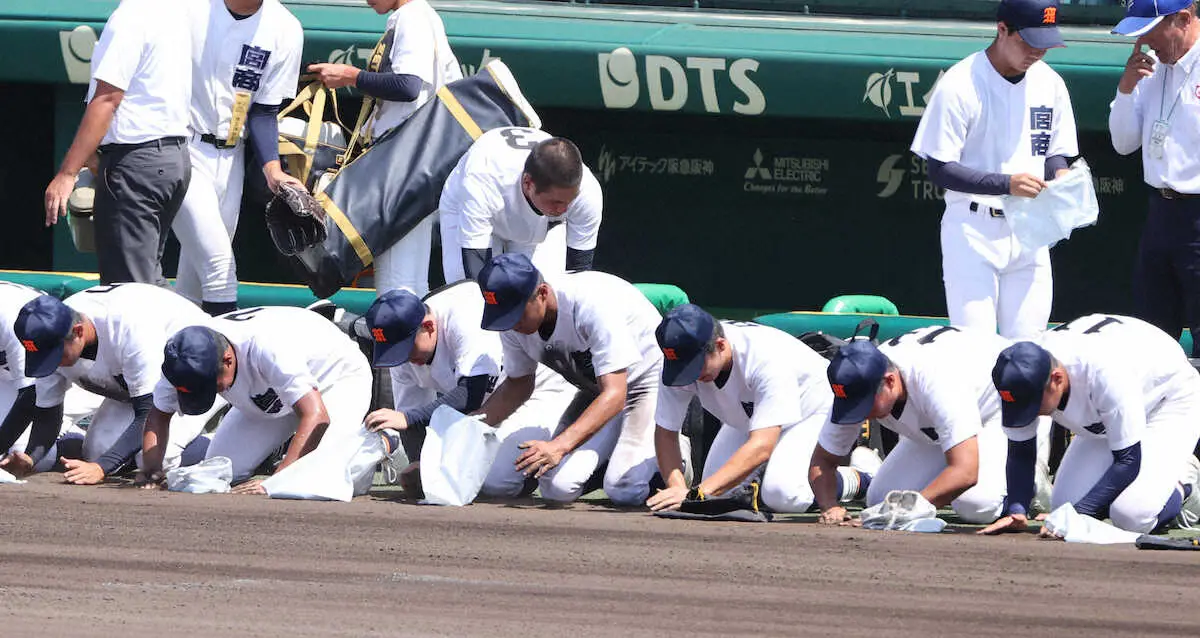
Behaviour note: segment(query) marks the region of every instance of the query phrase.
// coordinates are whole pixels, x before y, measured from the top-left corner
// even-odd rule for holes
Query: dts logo
[[[603,101],[607,109],[626,109],[634,107],[639,101],[641,94],[641,78],[645,79],[646,93],[651,109],[657,111],[679,111],[689,104],[695,104],[693,88],[698,81],[700,100],[704,111],[710,113],[732,112],[744,115],[759,115],[765,111],[766,101],[761,88],[751,79],[750,74],[758,70],[759,61],[743,57],[729,62],[725,58],[687,57],[683,63],[671,57],[658,55],[643,55],[640,78],[638,59],[630,49],[623,47],[598,55],[599,77]],[[729,97],[732,90],[737,90],[738,95]]]

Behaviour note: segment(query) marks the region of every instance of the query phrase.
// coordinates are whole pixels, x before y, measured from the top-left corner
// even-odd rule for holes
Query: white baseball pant
[[[566,271],[566,223],[560,223],[549,229],[544,240],[539,243],[527,243],[504,240],[493,235],[491,249],[494,256],[504,253],[520,253],[528,256],[537,269],[544,274],[558,274]],[[442,244],[443,273],[446,283],[452,283],[466,278],[462,255],[459,214],[440,210],[440,233]]]
[[[253,472],[274,450],[282,445],[295,433],[299,423],[299,417],[294,413],[271,419],[260,413],[249,413],[234,407],[224,417],[213,436],[205,458],[224,456],[231,459],[234,483],[251,477]],[[321,444],[336,437],[356,436],[370,407],[373,378],[368,372],[339,379],[321,394],[330,422],[321,440]],[[361,477],[355,477],[356,486]]]
[[[81,419],[94,413],[103,398],[72,385],[68,390],[64,399],[64,415],[58,440],[71,439],[83,439],[86,431],[77,425]],[[0,382],[0,421],[6,419],[16,397],[19,389],[13,382]],[[60,455],[55,442],[34,468],[34,472],[44,472],[52,470]],[[27,427],[8,450],[0,450],[0,454],[18,452],[23,453],[26,449],[32,428]]]
[[[609,462],[603,480],[603,489],[614,504],[624,506],[642,506],[649,495],[649,481],[658,470],[653,437],[655,427],[654,416],[658,392],[661,363],[648,370],[642,378],[628,382],[625,406],[619,414],[607,423],[583,444],[565,456],[557,467],[546,473],[539,481],[541,496],[549,501],[570,502],[581,496],[584,485],[602,463]],[[556,433],[573,423],[597,396],[591,391],[579,390],[562,416]]]
[[[191,181],[179,212],[171,225],[181,246],[175,291],[191,300],[224,303],[237,301],[237,286],[236,265],[232,244],[240,213],[245,167],[245,149],[243,145],[228,149],[220,149],[200,141],[199,134],[194,134],[189,142],[189,153],[192,165]]]
[[[576,388],[559,375],[545,367],[539,365],[535,376],[535,387],[529,399],[496,428],[500,444],[498,452],[481,489],[481,495],[509,498],[518,496],[524,487],[525,477],[522,472],[516,470],[516,459],[525,452],[519,446],[526,441],[549,440],[553,437],[556,426],[574,399],[577,392]]]
[[[1147,533],[1157,527],[1159,514],[1176,487],[1185,478],[1187,457],[1192,454],[1200,435],[1200,388],[1195,384],[1190,384],[1159,405],[1147,418],[1147,430],[1141,442],[1141,465],[1137,478],[1111,503],[1109,517],[1115,526],[1132,532]],[[1067,503],[1077,503],[1090,491],[1114,462],[1106,439],[1074,437],[1068,446],[1057,472],[1051,499],[1053,509]]]
[[[224,403],[219,400],[206,414],[191,416],[176,416],[171,423],[163,461],[163,471],[196,463],[203,459],[210,440],[201,434],[207,422]],[[111,398],[104,398],[93,416],[83,441],[83,458],[94,463],[118,440],[133,418],[132,404]],[[137,467],[142,468],[142,451],[136,454]]]
[[[977,437],[979,456],[977,484],[963,493],[950,504],[959,518],[970,523],[985,524],[993,522],[1000,516],[1007,490],[1006,469],[1008,440],[1001,427],[998,415],[985,424]],[[916,441],[902,436],[900,441],[887,456],[868,488],[866,500],[868,507],[880,503],[890,490],[922,490],[947,467],[945,455],[940,446]]]
[[[943,275],[949,320],[952,325],[974,328],[1017,340],[1033,338],[1045,331],[1052,305],[1053,285],[1049,249],[1044,247],[1035,251],[1023,250],[1003,217],[992,217],[988,208],[980,206],[976,212],[971,212],[969,202],[947,206],[941,221],[941,238]]]

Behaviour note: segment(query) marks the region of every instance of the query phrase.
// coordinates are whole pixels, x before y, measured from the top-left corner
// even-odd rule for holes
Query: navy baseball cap
[[[65,303],[50,295],[41,295],[26,303],[19,312],[14,325],[14,331],[25,351],[25,377],[42,378],[53,374],[58,367],[62,359],[65,341],[72,327],[72,311]]]
[[[712,337],[715,323],[711,315],[694,304],[684,304],[671,309],[664,317],[656,330],[656,338],[664,356],[662,372],[662,382],[668,386],[682,386],[696,382],[702,372],[705,360],[705,346]]]
[[[843,424],[860,423],[870,415],[878,389],[889,364],[887,358],[874,344],[867,340],[856,340],[842,346],[832,359],[827,370],[827,375],[835,396],[830,417],[834,423]]]
[[[425,305],[417,296],[406,290],[392,290],[379,297],[370,307],[366,313],[365,318],[373,340],[372,361],[375,367],[394,367],[407,362],[414,346],[415,337],[426,315]]]
[[[1058,28],[1058,18],[1059,4],[1058,0],[1002,0],[997,9],[997,19],[1012,26],[1027,44],[1036,49],[1048,49],[1066,46]]]
[[[1131,0],[1127,3],[1126,16],[1110,31],[1114,34],[1130,36],[1139,36],[1143,35],[1152,29],[1165,17],[1191,7],[1194,0]]]
[[[1052,357],[1046,350],[1031,342],[1023,341],[1008,347],[1001,352],[992,371],[992,378],[1002,400],[1002,426],[1007,427],[1022,427],[1032,422],[1038,417],[1045,387],[1050,375]]]
[[[188,326],[169,338],[164,348],[163,375],[177,390],[180,411],[186,415],[196,415],[205,413],[213,406],[217,392],[217,382],[222,354],[217,334],[213,329],[202,326]]]
[[[492,331],[504,331],[512,329],[521,319],[526,304],[541,280],[541,275],[525,255],[518,253],[504,253],[493,258],[479,273],[478,282],[485,302],[481,328]]]

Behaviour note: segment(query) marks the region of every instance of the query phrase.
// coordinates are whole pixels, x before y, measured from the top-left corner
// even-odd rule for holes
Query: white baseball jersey
[[[391,13],[387,21],[384,56],[379,72],[412,75],[422,79],[422,87],[416,99],[410,102],[379,101],[368,129],[372,136],[379,136],[404,122],[444,85],[462,78],[461,68],[449,44],[441,18],[426,0],[412,0]]]
[[[69,387],[74,383],[87,390],[112,398],[127,398],[151,394],[162,377],[163,349],[169,337],[185,327],[205,323],[209,317],[195,305],[167,289],[139,282],[95,286],[64,299],[65,304],[90,319],[96,330],[97,344],[95,361],[80,359],[75,365],[58,368],[52,375],[36,380],[37,406],[52,407],[61,404]]]
[[[1052,413],[1054,420],[1082,438],[1107,439],[1109,449],[1114,451],[1126,448],[1142,440],[1147,428],[1147,418],[1176,396],[1195,394],[1200,377],[1190,363],[1180,345],[1159,329],[1143,321],[1125,316],[1094,314],[1079,318],[1043,335],[1041,345],[1066,368],[1069,381],[1069,396],[1065,407]],[[1018,441],[1032,438],[1033,426],[1021,428],[1004,428],[1010,437]]]
[[[446,181],[440,198],[439,209],[442,215],[455,215],[459,217],[460,239],[459,247],[467,249],[486,249],[491,247],[493,236],[508,241],[526,244],[537,244],[544,240],[550,224],[561,222],[566,224],[566,246],[576,250],[591,250],[595,248],[602,215],[602,192],[598,181],[585,164],[579,195],[561,216],[549,217],[535,211],[523,193],[521,185],[525,162],[534,145],[553,136],[541,130],[521,127],[503,127],[488,131],[478,138],[457,164]]]
[[[17,316],[24,305],[35,298],[42,295],[41,291],[19,284],[0,280],[0,323],[3,327],[0,331],[0,381],[7,382],[16,388],[23,388],[34,384],[35,380],[25,376],[25,350],[14,332],[14,327]]]
[[[291,307],[255,307],[223,315],[208,324],[228,339],[234,350],[237,364],[234,384],[220,395],[238,410],[272,420],[293,414],[293,405],[314,389],[324,394],[336,385],[371,378],[369,364],[357,345],[325,318],[306,309]],[[156,408],[165,412],[178,412],[177,390],[164,378],[153,391]]]
[[[987,172],[1008,174],[1029,173],[1042,178],[1046,156],[1078,156],[1076,128],[1070,99],[1062,78],[1043,61],[1034,62],[1021,81],[1014,84],[999,74],[982,50],[957,63],[938,81],[920,122],[911,149],[918,156],[947,163],[957,162],[968,168]],[[976,195],[947,191],[945,197],[947,206],[973,200],[996,207],[992,200]]]
[[[222,0],[195,0],[191,24],[193,73],[190,124],[193,132],[214,135],[223,140],[228,138],[231,124],[239,98],[247,108],[252,103],[275,105],[295,96],[300,69],[303,33],[300,23],[278,0],[263,0],[260,9],[250,16],[239,20],[234,18]]]
[[[895,412],[879,420],[880,424],[917,443],[939,447],[944,452],[979,434],[983,426],[993,419],[999,427],[1000,398],[991,377],[991,371],[999,354],[1010,343],[997,335],[953,327],[930,326],[901,335],[881,345],[880,349],[898,369],[907,396],[902,406],[898,401]],[[837,456],[849,453],[860,433],[859,424],[836,424],[829,422],[823,430],[818,441],[822,447]]]
[[[505,373],[510,377],[522,377],[534,374],[540,361],[578,387],[595,390],[599,376],[627,369],[630,384],[659,373],[662,356],[654,335],[661,318],[657,310],[635,286],[615,276],[601,272],[587,271],[546,278],[556,296],[558,311],[555,328],[548,340],[543,340],[539,334],[524,335],[512,330],[501,333]]]
[[[100,144],[135,144],[166,137],[182,137],[187,135],[188,114],[187,109],[191,91],[190,36],[187,13],[173,3],[160,0],[123,0],[111,14],[96,45],[91,61],[91,78],[86,101],[90,102],[95,95],[98,79],[121,90],[125,93]]]
[[[499,378],[502,353],[499,333],[482,329],[483,298],[477,283],[469,280],[454,284],[429,296],[425,302],[433,316],[437,329],[438,339],[433,358],[428,365],[406,363],[398,367],[394,386],[402,393],[394,400],[398,410],[412,409],[426,404],[435,399],[438,393],[447,393],[456,388],[460,379],[480,375]]]
[[[732,349],[732,367],[723,385],[711,382],[672,387],[660,385],[655,419],[658,426],[673,431],[681,430],[691,398],[698,397],[702,406],[728,426],[747,433],[760,429],[779,426],[787,429],[813,414],[827,410],[832,393],[825,374],[829,362],[793,336],[774,328],[752,323],[722,322],[725,336]]]

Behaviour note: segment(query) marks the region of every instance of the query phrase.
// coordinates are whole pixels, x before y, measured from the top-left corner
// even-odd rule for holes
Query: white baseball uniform
[[[867,506],[878,504],[890,490],[922,490],[947,467],[946,452],[972,437],[977,437],[979,460],[977,483],[950,504],[960,518],[973,523],[990,523],[1000,516],[1006,492],[1007,439],[1002,431],[999,396],[991,379],[991,370],[1000,352],[1010,343],[995,334],[951,327],[931,326],[904,334],[881,345],[880,349],[898,369],[907,396],[903,404],[898,402],[892,414],[879,420],[880,424],[898,433],[902,439],[887,456],[868,489]],[[836,456],[850,453],[860,432],[859,424],[835,424],[829,421],[820,434],[819,445]]]
[[[535,374],[539,362],[560,374],[578,389],[555,434],[572,424],[592,402],[599,392],[598,377],[623,370],[627,371],[627,395],[623,410],[542,477],[540,484],[541,496],[552,501],[571,501],[581,496],[583,486],[601,463],[608,461],[602,487],[612,501],[620,505],[643,505],[649,493],[648,483],[657,470],[653,437],[655,408],[660,382],[662,355],[654,335],[661,318],[657,310],[636,287],[610,274],[590,271],[546,276],[558,303],[556,326],[548,340],[538,334],[526,335],[510,330],[501,333],[505,373],[512,378]]]
[[[408,363],[394,368],[393,389],[396,410],[403,411],[420,407],[435,401],[438,395],[454,390],[462,378],[483,375],[491,377],[494,386],[503,379],[500,333],[481,329],[484,300],[477,283],[472,281],[461,281],[436,292],[424,300],[436,323],[438,339],[433,358],[427,366]],[[519,495],[526,477],[515,469],[515,461],[523,452],[518,445],[529,440],[548,440],[554,433],[554,427],[574,396],[574,388],[559,375],[539,364],[536,374],[534,391],[529,400],[497,427],[500,449],[481,490],[484,495],[510,497]]]
[[[962,164],[966,168],[992,173],[1014,174],[1027,173],[1043,177],[1046,157],[1079,155],[1071,101],[1061,77],[1041,60],[1032,65],[1020,81],[1013,83],[999,74],[983,52],[978,52],[957,63],[938,81],[918,127],[911,150],[922,158]],[[1049,249],[1022,250],[1002,215],[1003,200],[999,197],[945,191],[946,208],[941,224],[943,274],[950,323],[1002,334],[1010,338],[1032,338],[1044,331],[1050,314],[1053,291]]]
[[[37,406],[43,408],[64,405],[69,388],[74,385],[105,398],[96,409],[84,440],[83,455],[86,460],[95,462],[113,446],[132,422],[134,413],[130,398],[151,395],[162,376],[163,349],[168,338],[182,328],[204,322],[208,317],[192,303],[169,290],[142,283],[98,285],[65,298],[64,303],[90,320],[95,328],[97,340],[95,359],[80,358],[73,366],[58,367],[54,373],[36,381]],[[200,435],[210,414],[179,419],[168,437],[164,461],[164,470],[178,466],[185,454],[192,463],[201,459],[200,451],[208,442]],[[141,464],[140,451],[136,461]]]
[[[1053,509],[1067,502],[1079,503],[1113,463],[1112,452],[1141,443],[1141,466],[1135,480],[1111,503],[1109,514],[1114,525],[1130,531],[1149,532],[1158,524],[1157,516],[1173,491],[1186,475],[1186,460],[1200,438],[1200,377],[1177,342],[1150,324],[1131,317],[1097,314],[1081,317],[1043,335],[1039,343],[1066,368],[1070,388],[1065,405],[1051,414],[1054,420],[1075,434],[1059,467],[1051,499]],[[1031,438],[1031,427],[1005,429],[1010,439],[1019,441]]]
[[[462,249],[492,249],[494,255],[509,252],[525,253],[543,274],[562,273],[566,266],[566,249],[595,250],[602,214],[602,191],[599,183],[585,164],[579,194],[563,215],[551,218],[535,211],[522,191],[521,185],[525,162],[534,145],[553,136],[538,129],[519,127],[503,127],[488,131],[478,138],[452,171],[443,188],[439,203],[445,281],[456,281],[465,277]]]
[[[276,449],[289,440],[299,426],[299,419],[292,406],[314,389],[319,392],[330,420],[320,445],[338,438],[357,436],[370,405],[373,378],[369,363],[356,344],[322,316],[302,308],[284,307],[257,307],[237,311],[213,319],[207,324],[228,339],[235,353],[236,369],[233,385],[219,395],[232,406],[215,433],[206,458],[225,456],[232,460],[234,481],[245,480]],[[154,403],[159,410],[172,413],[178,410],[178,391],[164,378],[154,390]],[[369,479],[359,494],[371,485]],[[355,477],[356,487],[363,477]]]
[[[692,397],[698,397],[703,408],[723,422],[711,446],[704,466],[703,477],[707,478],[726,464],[735,452],[748,441],[751,432],[768,427],[782,427],[780,438],[767,463],[761,486],[763,503],[776,512],[806,512],[815,500],[807,479],[808,464],[823,426],[827,422],[833,398],[826,374],[828,361],[795,338],[777,329],[752,323],[721,322],[732,352],[732,368],[723,382],[694,383],[676,387],[660,385],[655,420],[659,427],[673,431],[680,431]]]
[[[379,71],[416,76],[422,80],[422,87],[416,99],[410,102],[396,102],[380,100],[366,127],[368,137],[377,137],[402,124],[419,108],[431,99],[442,86],[462,78],[461,68],[448,42],[442,20],[426,0],[412,0],[394,11],[388,18],[384,59]],[[401,288],[422,297],[428,292],[429,264],[435,215],[429,215],[395,244],[374,257],[375,286],[379,294]]]
[[[236,20],[222,0],[190,0],[185,6],[192,12],[193,70],[189,150],[192,165],[191,182],[173,228],[181,246],[176,289],[193,301],[224,302],[237,301],[237,279],[232,244],[241,206],[244,171],[246,114],[252,104],[277,105],[295,96],[298,81],[303,35],[299,21],[277,0],[263,0],[260,8],[251,16]],[[200,137],[209,134],[232,148],[218,148]]]

